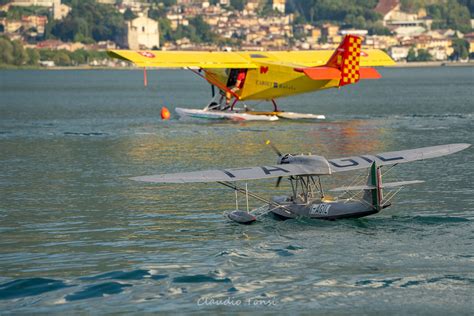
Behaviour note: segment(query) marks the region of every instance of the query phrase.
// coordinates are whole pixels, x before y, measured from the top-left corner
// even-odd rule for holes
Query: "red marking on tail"
[[[337,69],[330,67],[326,67],[322,66],[324,67],[315,67],[302,69],[301,72],[305,73],[308,77],[314,80],[325,80],[340,79],[341,77],[341,71]]]
[[[359,69],[360,79],[377,79],[381,78],[381,76],[379,72],[374,68],[366,67],[362,67],[360,68]]]
[[[260,74],[266,74],[268,71],[269,67],[267,66],[261,66],[260,69]]]
[[[339,79],[338,87],[358,82],[361,78],[366,79],[377,79],[381,77],[375,69],[369,68],[360,69],[360,58],[362,54],[367,56],[367,54],[361,52],[361,46],[362,38],[354,35],[346,35],[338,48],[337,48],[324,66],[311,67],[307,68],[295,68],[294,71],[306,73],[305,75],[314,80],[335,80]]]
[[[361,52],[361,46],[362,38],[358,36],[352,35],[346,35],[339,47],[338,47],[329,60],[326,66],[338,69],[341,71],[341,78],[339,84],[341,86],[358,82],[360,78],[359,68]]]

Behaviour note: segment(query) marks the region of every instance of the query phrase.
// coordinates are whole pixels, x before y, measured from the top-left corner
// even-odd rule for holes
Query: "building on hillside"
[[[272,3],[272,9],[279,12],[284,13],[285,13],[286,0],[273,0]]]
[[[249,12],[256,12],[256,10],[258,10],[261,4],[261,1],[257,0],[250,0],[246,3],[245,8],[245,10]]]
[[[11,3],[7,3],[2,5],[0,3],[0,11],[4,11],[5,12],[9,11],[10,7],[11,7]]]
[[[176,30],[180,25],[184,26],[188,26],[189,24],[189,20],[185,18],[183,14],[179,13],[170,13],[165,17],[170,21],[170,25],[172,30]]]
[[[49,7],[53,7],[53,6],[55,2],[60,3],[60,0],[13,0],[11,4],[14,6],[38,6]]]
[[[80,49],[82,49],[86,46],[83,44],[78,42],[74,42],[74,43],[70,42],[66,43],[59,40],[44,40],[46,41],[39,42],[35,45],[37,49],[42,49],[61,50],[74,51]]]
[[[23,30],[27,31],[28,30],[35,29],[38,36],[43,36],[44,34],[46,25],[49,19],[45,16],[37,16],[33,15],[31,16],[22,16],[21,21],[23,29]]]
[[[383,23],[384,26],[390,26],[393,21],[413,21],[418,20],[418,14],[412,14],[401,11],[400,0],[380,0],[374,10],[376,12],[382,15]],[[412,24],[408,26],[413,26]]]
[[[402,37],[411,37],[418,36],[426,32],[426,29],[420,26],[414,26],[412,27],[398,27],[394,29],[394,32],[397,36]]]
[[[328,43],[340,42],[341,37],[339,34],[339,26],[328,23],[327,23],[322,26],[321,31],[321,35],[323,40],[325,39]]]
[[[367,36],[366,35],[364,44],[369,47],[371,48],[378,49],[387,49],[393,46],[395,46],[399,45],[399,42],[397,38],[393,36],[371,35],[372,36]]]
[[[137,18],[127,22],[127,45],[130,49],[134,50],[145,49],[150,49],[154,47],[159,47],[160,44],[159,39],[159,26],[158,22],[145,16],[137,17]]]
[[[21,21],[19,20],[12,20],[4,19],[3,23],[4,27],[4,32],[7,33],[14,33],[20,31],[22,27],[23,26]]]
[[[464,39],[468,41],[470,45],[469,53],[471,54],[474,53],[474,32],[470,32],[472,33],[465,34]]]
[[[389,48],[389,54],[395,61],[399,61],[406,60],[407,57],[411,47],[409,46],[393,46]]]
[[[71,7],[61,3],[60,1],[56,0],[53,5],[53,19],[56,20],[61,20],[65,18],[69,13],[71,11]]]
[[[131,6],[144,5],[148,4],[146,0],[122,0],[121,3],[122,6],[130,7]],[[104,4],[109,4],[114,5],[118,3],[118,1],[116,0],[96,0],[96,2]]]
[[[339,34],[340,33],[342,35],[354,35],[364,37],[368,34],[368,30],[356,29],[343,29],[345,30],[340,30]]]

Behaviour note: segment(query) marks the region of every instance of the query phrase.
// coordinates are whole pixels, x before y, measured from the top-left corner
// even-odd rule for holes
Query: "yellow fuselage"
[[[338,88],[339,80],[312,80],[304,74],[296,71],[292,67],[283,66],[267,63],[261,63],[259,68],[247,70],[246,78],[243,87],[235,91],[240,100],[269,100],[287,96],[336,87]],[[226,86],[228,76],[225,70],[211,69],[206,69],[206,78],[211,81],[218,80],[220,86]]]

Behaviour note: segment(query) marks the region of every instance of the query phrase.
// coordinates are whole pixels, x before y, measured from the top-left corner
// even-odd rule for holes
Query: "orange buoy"
[[[161,116],[162,120],[166,120],[170,119],[170,114],[169,110],[165,107],[162,107],[161,112]]]

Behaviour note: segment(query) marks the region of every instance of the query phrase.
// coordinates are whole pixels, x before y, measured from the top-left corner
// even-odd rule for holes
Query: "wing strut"
[[[144,87],[147,87],[148,83],[147,78],[147,71],[145,66],[144,69]]]
[[[270,200],[264,198],[260,196],[245,189],[241,188],[235,184],[228,182],[219,181],[218,183],[222,185],[232,189],[240,193],[245,194],[254,198],[260,201],[268,204],[273,206],[277,208],[280,208],[284,210],[290,214],[293,214],[288,208],[280,204]]]
[[[216,86],[220,89],[231,94],[232,95],[237,99],[240,99],[240,97],[233,91],[227,87],[221,84],[216,80],[211,80],[205,76],[204,76],[194,69],[188,67],[187,69],[191,71],[202,78],[212,85]],[[212,74],[209,73],[205,70],[201,68],[200,70],[204,71],[209,77],[212,77]]]

